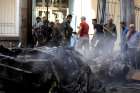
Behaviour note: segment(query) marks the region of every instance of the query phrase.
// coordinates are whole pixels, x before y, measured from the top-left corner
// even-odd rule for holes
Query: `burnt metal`
[[[50,93],[48,92],[55,93],[104,93],[105,89],[101,81],[100,81],[95,78],[94,79],[94,74],[91,72],[90,67],[81,60],[82,56],[77,52],[71,49],[63,48],[47,48],[46,50],[46,47],[42,48],[30,49],[14,49],[10,50],[0,46],[0,50],[6,50],[4,51],[0,51],[0,81],[3,86],[2,89],[7,93],[11,93],[11,91],[14,91],[14,93],[28,93],[26,92],[35,93]],[[11,55],[13,52],[14,56]]]
[[[124,78],[127,74],[129,70],[130,69],[126,66],[121,70],[120,68],[116,69],[117,64],[122,64],[118,62],[122,61],[121,60],[119,56],[117,57],[113,54],[114,58],[110,56],[110,57],[107,56],[101,59],[102,58],[97,59],[93,58],[95,60],[87,60],[80,54],[74,50],[72,49],[60,47],[51,48],[43,47],[31,49],[32,48],[26,49],[10,49],[10,50],[1,46],[0,49],[0,84],[3,86],[0,86],[0,91],[2,90],[6,92],[7,93],[19,93],[69,93],[128,93],[126,92],[121,92],[119,91],[126,90],[134,90],[139,91],[139,85],[135,84],[131,84],[135,82],[129,82]],[[109,61],[109,64],[102,64],[100,65],[103,66],[99,71],[95,73],[91,69],[92,67],[88,65],[90,61],[94,63],[90,64],[96,66],[98,62],[98,61],[102,61],[103,59],[104,63],[108,63]],[[94,70],[99,70],[97,66],[96,69],[93,67]],[[110,61],[113,62],[114,65],[111,65]],[[129,92],[132,93],[134,92]]]

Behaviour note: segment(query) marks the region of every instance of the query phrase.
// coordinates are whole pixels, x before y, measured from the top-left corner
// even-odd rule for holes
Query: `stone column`
[[[20,0],[20,11],[21,9],[20,15],[21,19],[20,17],[21,25],[20,30],[21,28],[20,35],[21,47],[26,47],[27,45],[27,34],[26,36],[27,30],[27,0]]]
[[[81,0],[68,0],[69,14],[72,14],[73,15],[73,19],[71,25],[72,26],[74,31],[78,30],[77,29],[77,25],[78,27],[79,25],[80,20],[79,20],[81,16]]]
[[[98,0],[91,0],[91,7],[92,11],[91,9],[92,19],[98,18],[97,17],[97,8]]]
[[[32,43],[33,43],[32,40],[32,0],[20,0],[20,4],[21,8],[20,6],[21,14],[20,13],[21,17],[20,20],[21,18],[21,27],[20,38],[22,47],[26,48],[27,47],[31,47]]]
[[[107,0],[98,0],[97,11],[97,19],[99,23],[104,24],[105,22],[105,14],[107,9],[106,8],[106,4]]]
[[[135,24],[135,7],[134,0],[120,0],[121,8],[121,21],[125,21],[127,24],[127,25],[131,24]]]

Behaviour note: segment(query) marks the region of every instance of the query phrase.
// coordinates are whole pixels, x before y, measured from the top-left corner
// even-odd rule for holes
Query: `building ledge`
[[[18,41],[19,39],[19,37],[17,36],[0,36],[0,41]]]

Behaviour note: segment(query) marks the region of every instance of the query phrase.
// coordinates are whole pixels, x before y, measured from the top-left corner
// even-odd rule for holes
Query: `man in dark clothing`
[[[102,37],[104,33],[103,30],[103,26],[101,24],[97,24],[97,19],[93,19],[92,22],[96,35],[97,39],[98,38]]]
[[[62,43],[62,37],[63,37],[61,32],[62,32],[60,28],[61,28],[61,24],[59,23],[55,23],[55,25],[53,27],[52,40],[51,40],[54,46],[60,46]]]
[[[43,24],[41,27],[42,33],[43,42],[47,42],[48,43],[51,39],[51,35],[53,31],[53,27],[54,23],[53,22],[49,22],[46,17],[44,17]]]
[[[65,21],[62,23],[63,27],[63,31],[64,41],[65,45],[69,47],[71,42],[69,41],[71,41],[71,37],[72,35],[73,29],[70,24],[72,20],[72,15],[68,15]]]
[[[111,38],[115,40],[117,39],[117,33],[116,26],[113,22],[113,19],[109,19],[107,24],[105,24],[103,28],[104,28],[104,32],[106,37]]]
[[[95,49],[95,53],[98,54],[99,54],[102,49],[104,37],[103,39],[104,35],[103,28],[103,25],[99,24],[97,24],[97,19],[92,19],[92,21],[93,27],[95,32],[96,42],[94,42],[96,45],[95,47],[94,45]],[[93,36],[93,41],[94,41],[94,37]],[[96,44],[96,43],[97,43],[98,44]]]
[[[113,50],[115,42],[117,38],[117,33],[116,26],[113,22],[113,19],[109,18],[111,19],[109,19],[107,24],[105,24],[103,28],[104,28],[105,38],[105,45],[104,43],[105,48],[104,51],[105,49],[107,53],[111,53]]]
[[[43,41],[46,42],[47,40],[47,34],[48,26],[48,22],[45,18],[43,21],[43,25],[41,26],[42,34]]]

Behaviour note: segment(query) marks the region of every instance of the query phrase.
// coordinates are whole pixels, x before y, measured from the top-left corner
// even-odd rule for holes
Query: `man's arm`
[[[82,26],[80,24],[80,27],[78,33],[79,34],[80,34],[82,30]]]

